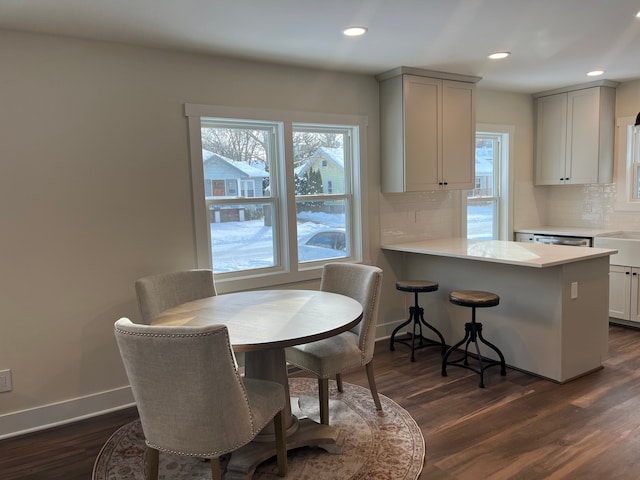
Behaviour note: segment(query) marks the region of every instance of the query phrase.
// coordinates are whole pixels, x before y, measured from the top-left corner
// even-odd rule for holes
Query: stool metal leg
[[[443,358],[442,363],[442,377],[446,377],[447,375],[446,369],[447,365],[450,365],[454,363],[448,361],[449,356],[455,351],[456,351],[458,347],[465,343],[469,339],[470,333],[468,328],[465,328],[465,334],[464,338],[454,345],[449,348],[446,352]],[[455,362],[462,361],[459,360]]]
[[[445,354],[447,349],[446,347],[446,343],[442,334],[434,327],[430,324],[425,321],[423,313],[424,311],[421,307],[419,312],[420,316],[421,323],[431,330],[438,336],[440,340],[441,350],[441,354],[443,355]],[[422,338],[422,328],[420,333]],[[438,342],[433,342],[436,343]]]
[[[413,321],[413,316],[411,310],[410,311],[410,315],[407,321],[406,321],[394,329],[391,335],[390,340],[390,350],[393,351],[395,350],[394,345],[395,337],[396,333]]]
[[[501,376],[506,376],[506,363],[503,355],[501,351],[493,344],[485,339],[482,335],[482,331],[480,328],[478,331],[478,336],[481,342],[482,342],[489,347],[495,351],[498,355],[500,359],[501,371]]]
[[[418,305],[418,291],[414,292],[414,305],[409,308],[410,314],[407,320],[393,330],[390,339],[390,350],[395,351],[394,343],[396,342],[404,344],[411,347],[411,362],[415,362],[415,350],[424,346],[439,345],[441,348],[441,354],[444,355],[446,351],[446,344],[443,336],[437,329],[424,320],[424,309]],[[409,338],[401,340],[395,338],[396,334],[413,321],[412,330],[410,337],[410,345],[408,342]],[[429,339],[423,336],[422,324],[432,330],[439,338],[439,342]],[[415,345],[416,337],[419,341],[419,346]]]
[[[501,375],[506,376],[506,365],[504,357],[501,351],[493,344],[487,341],[482,335],[482,324],[475,321],[476,316],[475,307],[472,307],[472,321],[465,324],[465,335],[463,339],[447,350],[442,362],[442,376],[447,377],[446,367],[449,365],[461,367],[471,370],[480,375],[479,387],[484,389],[484,371],[488,368],[497,365],[501,365]],[[493,360],[482,356],[480,349],[478,340],[486,345],[498,354],[500,361]],[[469,354],[468,349],[472,341],[475,347],[477,359],[479,365],[478,369],[469,366],[468,359]],[[465,343],[464,355],[460,359],[449,361],[448,359],[452,352]]]

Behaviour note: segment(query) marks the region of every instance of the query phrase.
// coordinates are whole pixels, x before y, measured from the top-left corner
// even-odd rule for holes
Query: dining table
[[[361,321],[363,313],[362,305],[352,298],[335,293],[313,290],[272,289],[238,292],[208,297],[181,304],[163,312],[152,320],[153,325],[198,326],[221,324],[227,327],[232,348],[237,353],[244,352],[244,373],[246,377],[268,380],[280,383],[285,389],[286,403],[284,413],[287,430],[287,450],[306,446],[319,447],[331,453],[340,453],[343,441],[343,432],[333,426],[321,424],[309,418],[300,418],[292,412],[285,348],[300,344],[309,343],[336,335],[351,329]],[[265,460],[275,455],[273,423],[269,423],[253,441],[233,452],[227,466],[225,478],[229,480],[250,480],[257,466]]]

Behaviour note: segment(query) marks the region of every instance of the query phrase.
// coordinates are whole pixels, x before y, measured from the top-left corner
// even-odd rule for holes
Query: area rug
[[[422,470],[425,453],[424,439],[418,426],[408,412],[384,395],[380,395],[383,411],[377,413],[370,392],[367,388],[345,383],[342,393],[338,392],[334,382],[330,382],[330,423],[343,430],[345,437],[342,453],[332,454],[318,448],[303,447],[289,452],[287,478],[298,480],[345,480],[349,479],[386,480],[416,480]],[[118,429],[105,444],[95,461],[92,480],[138,480],[144,478],[144,464],[145,444],[140,422],[136,420]],[[211,479],[209,463],[196,459],[161,453],[159,478],[163,480],[182,480]],[[292,408],[299,417],[301,413],[319,422],[319,411],[317,393],[317,380],[304,378],[290,378],[290,393],[292,397]],[[276,461],[272,459],[264,462],[258,466],[253,478],[257,480],[273,480],[278,479]],[[227,458],[223,457],[221,461],[224,469]]]

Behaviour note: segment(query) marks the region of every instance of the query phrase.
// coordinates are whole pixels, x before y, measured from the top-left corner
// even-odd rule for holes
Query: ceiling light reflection
[[[503,51],[505,52],[497,52],[493,53],[488,56],[491,59],[502,59],[508,57],[510,54],[510,52],[509,52]]]
[[[364,35],[369,30],[365,27],[359,26],[351,26],[344,29],[342,33],[346,36],[352,37],[356,37]]]

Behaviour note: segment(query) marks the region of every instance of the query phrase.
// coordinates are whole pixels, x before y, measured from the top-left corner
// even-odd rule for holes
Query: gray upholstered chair
[[[187,302],[216,295],[213,272],[205,269],[195,269],[154,275],[141,278],[135,282],[135,288],[142,319],[145,324],[151,324],[152,319],[165,310]]]
[[[200,327],[176,326],[158,326],[135,324],[125,317],[115,322],[115,335],[138,409],[148,451],[146,457],[146,480],[156,480],[158,476],[159,452],[163,452],[211,459],[213,480],[221,478],[219,456],[237,449],[248,443],[273,419],[274,423],[279,476],[285,476],[287,467],[286,442],[283,409],[285,405],[285,394],[283,386],[274,382],[240,377],[236,368],[226,326],[218,325]]]
[[[374,266],[344,263],[329,263],[324,265],[321,281],[320,290],[348,296],[360,302],[363,307],[363,317],[360,323],[350,330],[336,336],[310,343],[295,346],[286,349],[286,358],[288,362],[318,377],[321,423],[329,424],[328,395],[328,380],[335,375],[339,391],[342,391],[341,373],[365,365],[370,389],[377,411],[382,409],[376,387],[373,366],[373,360],[376,330],[382,281],[382,270]]]

